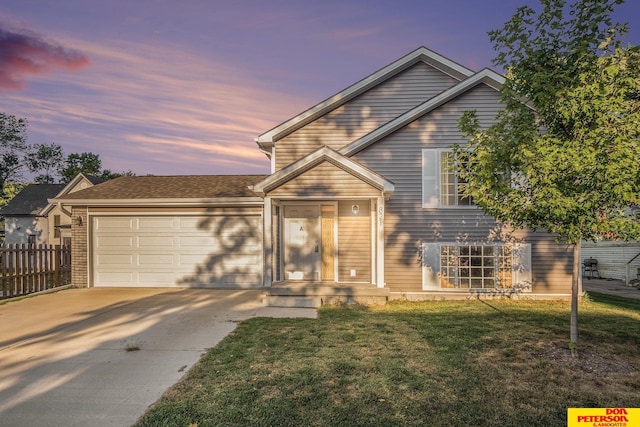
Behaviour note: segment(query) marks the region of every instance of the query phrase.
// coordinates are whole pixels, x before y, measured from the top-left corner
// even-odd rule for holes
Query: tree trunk
[[[573,270],[572,277],[571,300],[571,312],[570,335],[570,344],[571,354],[573,357],[577,357],[578,351],[578,309],[579,291],[580,269],[580,243],[579,241],[573,245]]]

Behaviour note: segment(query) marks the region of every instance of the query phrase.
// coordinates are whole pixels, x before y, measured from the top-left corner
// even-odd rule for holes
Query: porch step
[[[274,307],[317,307],[321,305],[344,304],[381,305],[385,305],[390,295],[389,288],[381,288],[368,284],[354,284],[350,285],[333,283],[315,282],[294,282],[288,281],[275,283],[270,287],[265,289],[264,305]]]
[[[275,307],[298,308],[316,308],[322,305],[322,299],[318,297],[290,296],[279,296],[265,295],[263,302],[264,307]]]

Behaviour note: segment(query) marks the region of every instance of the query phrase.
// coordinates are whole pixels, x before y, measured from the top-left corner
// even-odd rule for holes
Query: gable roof
[[[276,141],[344,104],[350,100],[398,74],[419,62],[423,62],[460,81],[474,74],[473,71],[439,54],[424,47],[420,47],[376,72],[350,86],[340,92],[277,126],[259,136],[255,141],[263,152],[270,155],[270,146]]]
[[[267,175],[195,175],[193,176],[126,176],[107,181],[89,188],[71,193],[52,200],[52,202],[72,205],[97,204],[104,205],[127,204],[143,202],[144,204],[199,203],[213,202],[217,199],[258,198],[248,187],[265,178]]]
[[[372,171],[361,164],[351,159],[345,157],[328,146],[324,146],[262,180],[251,187],[254,192],[262,196],[294,178],[324,162],[329,162],[350,173],[365,182],[379,189],[387,198],[391,196],[395,188],[393,183],[380,175]]]
[[[351,156],[365,148],[416,120],[433,110],[466,92],[480,84],[484,84],[498,91],[505,82],[505,78],[492,70],[486,68],[473,75],[432,98],[417,106],[383,125],[366,135],[341,148],[338,152],[345,156]]]
[[[0,211],[0,215],[8,216],[21,215],[29,215],[42,216],[42,210],[48,205],[48,199],[56,196],[65,186],[65,184],[30,184],[25,187],[6,205]]]
[[[86,180],[90,182],[92,186],[101,183],[105,181],[105,179],[97,177],[90,175],[85,175],[84,173],[80,172],[59,191],[54,197],[57,198],[70,193],[74,188],[84,180]],[[50,211],[53,210],[56,205],[52,203],[48,203],[46,207],[42,209],[41,214],[46,217]],[[71,214],[67,212],[68,216]]]

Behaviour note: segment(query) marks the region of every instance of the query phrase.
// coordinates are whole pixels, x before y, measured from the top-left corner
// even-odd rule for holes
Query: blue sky
[[[90,151],[101,155],[103,166],[114,171],[131,170],[138,174],[174,175],[189,174],[248,174],[269,172],[269,161],[258,151],[253,138],[422,45],[475,70],[490,66],[494,54],[486,32],[501,27],[522,4],[538,5],[534,0],[365,1],[241,0],[134,0],[4,0],[0,6],[0,100],[0,111],[29,120],[28,136],[31,143],[58,143],[67,153]],[[629,43],[640,45],[640,1],[630,0],[616,11],[616,20],[630,23]],[[17,34],[34,49],[29,65],[6,57]]]

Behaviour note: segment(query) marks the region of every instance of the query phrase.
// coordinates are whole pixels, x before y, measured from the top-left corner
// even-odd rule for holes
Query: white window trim
[[[532,292],[532,275],[531,244],[498,242],[500,243],[470,243],[443,242],[439,243],[422,243],[422,290],[457,292],[482,292],[491,291],[508,293],[513,292]],[[455,246],[458,253],[458,248],[464,246],[491,246],[495,248],[507,246],[511,247],[512,265],[512,288],[506,288],[491,287],[487,288],[462,288],[458,287],[448,288],[441,287],[441,248],[444,246]],[[497,249],[494,253],[496,257],[498,253]]]
[[[422,207],[425,209],[431,208],[446,209],[478,209],[478,206],[472,203],[468,205],[459,205],[456,198],[456,204],[452,205],[445,205],[441,203],[441,191],[442,187],[441,166],[441,154],[445,152],[449,153],[455,151],[451,148],[432,148],[428,149],[422,149],[421,157],[422,165],[421,173],[422,195]],[[429,190],[433,190],[431,193]]]

